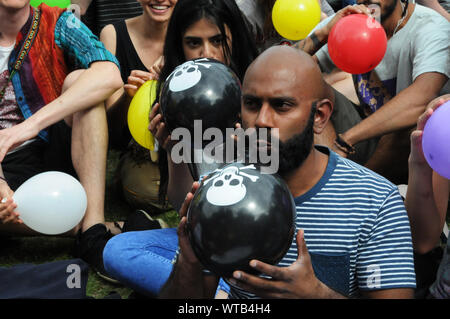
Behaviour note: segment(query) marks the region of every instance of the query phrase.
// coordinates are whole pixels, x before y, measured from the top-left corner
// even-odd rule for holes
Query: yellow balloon
[[[272,11],[272,22],[277,32],[283,37],[290,40],[300,40],[306,38],[312,30],[320,21],[321,9],[318,0],[277,0],[274,5]]]
[[[154,138],[148,129],[149,123],[149,115],[152,105],[156,98],[156,94],[157,80],[151,80],[144,83],[138,90],[132,100],[129,107],[127,119],[130,132],[136,142],[142,146],[152,151],[154,150]]]

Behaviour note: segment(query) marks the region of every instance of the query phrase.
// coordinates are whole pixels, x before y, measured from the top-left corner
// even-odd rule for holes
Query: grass
[[[7,267],[19,264],[29,263],[38,264],[61,260],[65,260],[74,258],[71,252],[75,242],[75,238],[42,236],[35,237],[0,237],[0,267]],[[115,194],[112,181],[115,170],[119,161],[119,153],[115,151],[109,151],[108,156],[106,185],[105,206],[105,219],[108,221],[125,220],[127,214],[134,210],[120,197]],[[117,293],[124,299],[128,298],[132,290],[123,286],[109,283],[102,279],[94,272],[90,270],[88,277],[87,291],[86,292],[87,296],[97,299],[101,299],[113,292]],[[162,218],[169,226],[175,227],[178,222],[178,217],[176,211],[170,211],[157,217]]]

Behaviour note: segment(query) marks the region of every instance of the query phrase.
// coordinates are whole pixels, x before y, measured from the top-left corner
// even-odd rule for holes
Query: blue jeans
[[[115,236],[109,240],[105,247],[103,252],[104,266],[106,271],[112,276],[126,286],[146,295],[156,296],[169,277],[173,267],[173,262],[178,246],[178,240],[176,228],[167,228],[144,231],[127,232]],[[227,292],[230,291],[228,287],[221,279],[218,288]]]

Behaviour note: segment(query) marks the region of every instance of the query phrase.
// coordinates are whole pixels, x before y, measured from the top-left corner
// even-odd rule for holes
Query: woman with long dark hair
[[[164,64],[159,75],[160,84],[164,81],[177,66],[186,61],[197,58],[213,58],[229,65],[241,80],[247,68],[256,56],[257,52],[254,41],[242,14],[234,0],[179,0],[173,11],[166,35],[163,58]],[[149,295],[156,295],[171,273],[172,267],[172,261],[178,247],[178,240],[175,228],[169,228],[120,234],[107,244],[104,251],[104,259],[105,267],[110,274],[124,284],[142,293]],[[161,184],[160,195],[164,197],[168,194],[169,200],[174,208],[178,210],[192,185],[193,179],[186,163],[174,164],[169,156],[172,143],[170,139],[170,135],[162,119],[162,115],[158,113],[159,105],[155,104],[150,115],[150,128],[159,143],[160,150],[159,157],[161,176]],[[158,86],[158,95],[161,88]]]
[[[159,76],[161,84],[177,66],[188,60],[199,58],[213,58],[229,65],[238,77],[242,80],[247,67],[257,57],[257,49],[251,34],[241,12],[235,2],[231,0],[200,0],[196,1],[186,0],[178,3],[174,10],[172,18],[169,23],[164,49],[164,65]],[[169,201],[177,211],[180,207],[193,182],[187,164],[174,164],[169,156],[172,145],[169,134],[162,120],[162,116],[157,114],[158,106],[155,107],[150,117],[150,129],[154,136],[159,140],[161,148],[159,154],[160,178],[160,201],[168,197]]]

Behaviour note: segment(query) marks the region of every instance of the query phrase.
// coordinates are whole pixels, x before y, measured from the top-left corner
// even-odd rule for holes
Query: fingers
[[[371,14],[371,10],[367,7],[364,5],[349,5],[342,9],[341,10],[343,15],[345,16],[351,14],[365,14],[370,16]]]
[[[297,233],[297,237],[296,238],[298,253],[298,257],[297,261],[303,263],[309,263],[310,261],[310,256],[307,248],[305,239],[304,238],[304,231],[303,229],[299,229]]]
[[[250,262],[250,266],[256,270],[273,278],[273,279],[280,280],[286,280],[288,279],[286,271],[286,267],[285,269],[275,266],[256,260],[251,260]]]
[[[441,105],[450,100],[450,94],[445,94],[445,95],[438,97],[434,99],[428,104],[427,109],[431,109],[435,110],[437,108]]]
[[[418,119],[417,124],[417,130],[423,131],[424,128],[426,123],[431,116],[433,112],[433,110],[432,108],[428,108]]]
[[[123,87],[127,95],[132,98],[133,97],[134,97],[138,89],[138,86],[129,84],[125,84],[124,87]]]
[[[3,199],[0,205],[0,222],[4,224],[13,222],[16,223],[23,223],[23,221],[19,219],[19,215],[15,210],[18,206],[13,202],[12,198],[8,198],[7,200]]]
[[[158,142],[159,145],[164,149],[169,152],[171,147],[172,142],[170,133],[166,126],[166,125],[163,121],[163,117],[161,113],[157,113],[159,109],[159,103],[156,103],[154,107],[150,113],[149,120],[149,124],[148,128],[149,130]]]
[[[135,85],[135,86],[139,87],[143,85],[143,84],[147,81],[143,79],[138,77],[129,76],[127,80],[127,84]]]
[[[199,186],[199,184],[198,182],[194,182],[190,191],[191,192],[188,192],[184,201],[180,209],[179,213],[181,218],[185,216],[186,216],[189,206],[193,198],[195,193]]]
[[[162,116],[161,114],[157,114],[151,119],[150,120],[148,130],[149,128],[150,132],[155,136],[156,135],[158,130],[158,126],[162,123]]]
[[[132,70],[129,77],[130,80],[130,77],[134,79],[139,79],[145,82],[153,79],[154,78],[152,73],[140,70]]]
[[[284,290],[281,282],[279,282],[246,273],[247,272],[239,271],[240,270],[233,272],[233,278],[229,280],[232,284],[236,285],[242,289],[263,298],[284,298],[282,293]]]
[[[160,105],[159,103],[155,103],[153,106],[149,115],[149,121],[150,121],[157,115],[159,111]]]

